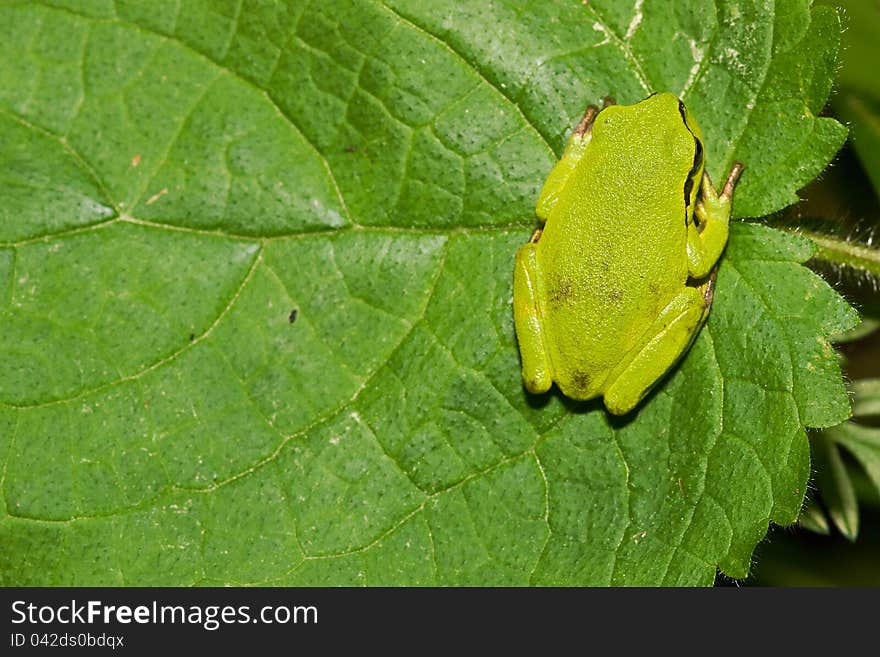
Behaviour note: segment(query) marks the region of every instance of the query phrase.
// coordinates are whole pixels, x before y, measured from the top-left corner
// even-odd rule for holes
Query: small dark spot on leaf
[[[290,313],[288,319],[289,319],[289,323],[293,324],[296,320],[298,315],[298,309],[293,309]]]
[[[345,153],[354,153],[358,151],[358,146],[356,145],[349,145],[344,148]]]
[[[196,337],[194,333],[190,333],[189,337],[189,341],[191,342],[194,341],[195,337]]]

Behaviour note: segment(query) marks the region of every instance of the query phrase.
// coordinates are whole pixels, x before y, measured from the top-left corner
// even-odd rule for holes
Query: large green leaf
[[[710,584],[719,566],[732,577],[746,576],[753,547],[773,522],[795,521],[810,471],[804,427],[836,425],[850,413],[834,353],[825,336],[853,325],[856,315],[824,282],[799,264],[812,255],[810,242],[760,226],[736,223],[721,269],[711,319],[684,362],[630,418],[609,418],[599,403],[572,404],[554,394],[530,399],[521,386],[511,307],[512,253],[531,233],[536,192],[583,108],[607,94],[632,103],[654,89],[679,92],[704,127],[711,175],[720,180],[735,157],[748,165],[735,201],[738,216],[766,214],[796,200],[795,192],[829,161],[846,135],[838,123],[817,117],[831,84],[839,26],[833,10],[810,10],[805,0],[690,2],[290,2],[60,1],[0,6],[0,186],[0,281],[6,281],[0,309],[0,582],[7,584]]]

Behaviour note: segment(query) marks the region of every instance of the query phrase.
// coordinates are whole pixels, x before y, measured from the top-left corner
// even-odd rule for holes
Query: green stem
[[[880,280],[880,249],[864,244],[829,235],[802,229],[797,229],[796,233],[810,239],[818,248],[814,259],[861,272]]]

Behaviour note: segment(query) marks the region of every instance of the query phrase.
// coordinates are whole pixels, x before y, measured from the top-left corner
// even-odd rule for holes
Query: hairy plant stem
[[[807,238],[814,242],[818,249],[813,258],[837,267],[842,267],[869,276],[876,281],[880,281],[880,248],[832,235],[797,228],[787,230]]]

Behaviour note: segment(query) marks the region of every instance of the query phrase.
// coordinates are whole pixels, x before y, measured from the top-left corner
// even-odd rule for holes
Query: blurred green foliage
[[[850,276],[845,271],[825,270],[841,292],[859,308],[865,320],[858,331],[842,339],[841,351],[854,402],[853,420],[811,436],[813,456],[813,488],[797,528],[774,529],[757,549],[750,585],[827,586],[880,585],[880,378],[880,297],[876,280]],[[829,172],[805,190],[806,201],[788,215],[796,223],[803,217],[820,217],[837,232],[864,244],[875,244],[880,220],[880,86],[876,70],[880,55],[880,3],[876,0],[833,0],[818,3],[843,8],[845,28],[836,93],[832,97],[829,112],[847,123],[851,131],[848,145]]]

